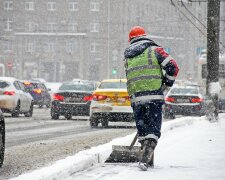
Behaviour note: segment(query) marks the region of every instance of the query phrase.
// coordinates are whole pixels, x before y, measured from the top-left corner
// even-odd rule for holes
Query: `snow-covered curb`
[[[101,145],[91,148],[92,149],[82,151],[78,153],[73,156],[70,156],[62,160],[60,160],[48,167],[46,167],[33,171],[29,173],[23,174],[10,180],[47,180],[64,179],[70,175],[75,173],[86,169],[98,163],[104,162],[109,156],[112,151],[112,145],[129,145],[129,144],[132,140],[132,139],[135,135],[135,133],[121,138],[117,138],[106,144]],[[204,119],[204,117],[198,118],[200,117],[184,117],[172,121],[164,122],[162,126],[162,133],[166,133],[166,132],[182,126],[189,125],[193,124],[193,123]]]

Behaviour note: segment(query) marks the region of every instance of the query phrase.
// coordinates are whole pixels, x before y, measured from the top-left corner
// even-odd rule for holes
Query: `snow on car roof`
[[[12,82],[16,80],[19,80],[13,77],[0,77],[0,80],[3,81],[7,81]]]
[[[127,82],[127,79],[105,79],[100,82],[118,82],[122,81],[123,82]]]

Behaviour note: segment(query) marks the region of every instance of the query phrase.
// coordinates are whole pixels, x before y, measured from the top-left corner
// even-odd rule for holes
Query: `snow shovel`
[[[108,158],[105,162],[106,163],[124,163],[139,162],[141,151],[141,147],[139,146],[134,146],[135,143],[137,139],[138,135],[137,132],[133,140],[130,145],[131,146],[125,146],[113,145],[112,148],[112,152]]]

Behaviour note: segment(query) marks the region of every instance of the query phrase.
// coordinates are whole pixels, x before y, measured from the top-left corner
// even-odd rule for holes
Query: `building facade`
[[[105,78],[115,78],[124,77],[123,56],[124,49],[128,46],[128,34],[131,27],[135,25],[140,25],[145,28],[151,38],[164,47],[177,61],[181,68],[181,76],[185,76],[187,71],[193,72],[195,62],[198,54],[195,49],[206,47],[206,37],[202,36],[187,20],[180,11],[186,12],[178,0],[174,0],[176,7],[167,0],[160,0],[156,1],[152,0],[78,0],[0,0],[0,64],[4,64],[6,68],[6,76],[13,76],[23,79],[29,79],[33,77],[38,77],[46,79],[48,81],[67,81],[76,78],[95,80],[101,80]],[[204,22],[206,22],[206,3],[185,3],[188,8],[198,13],[198,17]]]

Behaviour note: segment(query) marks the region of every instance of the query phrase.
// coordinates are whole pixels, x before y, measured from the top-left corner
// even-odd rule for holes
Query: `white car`
[[[12,113],[10,114],[14,117],[18,117],[20,115],[18,114],[23,114],[27,117],[31,117],[33,113],[33,99],[31,95],[29,93],[25,91],[24,85],[17,79],[12,77],[0,77],[0,107],[3,113]]]

